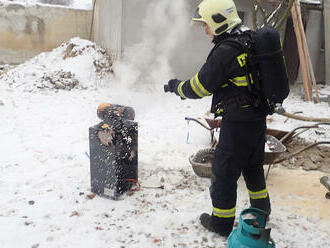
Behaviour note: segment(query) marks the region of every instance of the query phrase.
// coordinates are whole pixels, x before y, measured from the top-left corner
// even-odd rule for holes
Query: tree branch
[[[264,8],[262,7],[261,0],[256,0],[256,4],[258,7],[260,11],[263,18],[263,24],[266,25],[267,18],[267,14]]]
[[[279,30],[283,25],[286,21],[291,12],[291,9],[293,5],[294,1],[295,0],[289,0],[289,3],[287,8],[285,12],[282,16],[281,18],[275,26],[275,29]]]
[[[283,3],[284,2],[280,3],[277,7],[269,16],[267,20],[267,24],[271,23],[271,22],[275,23],[271,26],[274,26],[277,21],[278,17],[279,17],[280,11],[281,10],[283,5],[282,5]]]

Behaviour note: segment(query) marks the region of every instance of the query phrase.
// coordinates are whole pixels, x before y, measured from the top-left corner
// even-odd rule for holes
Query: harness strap
[[[216,109],[217,109],[216,112],[217,115],[222,115],[224,114],[240,108],[244,108],[251,107],[251,106],[256,107],[257,103],[257,99],[251,96],[240,94],[242,95],[237,95],[233,97],[226,99],[222,100],[221,102],[217,104]]]

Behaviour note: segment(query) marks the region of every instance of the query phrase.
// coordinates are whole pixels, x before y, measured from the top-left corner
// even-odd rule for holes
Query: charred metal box
[[[97,113],[102,122],[94,126],[89,128],[90,156],[91,192],[106,197],[116,199],[125,192],[129,190],[137,183],[138,177],[138,125],[134,121],[135,113],[133,108],[119,105],[109,104],[101,104],[98,109]]]

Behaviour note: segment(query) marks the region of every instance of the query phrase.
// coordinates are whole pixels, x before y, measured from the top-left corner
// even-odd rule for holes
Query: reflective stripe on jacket
[[[229,38],[232,39],[238,39],[244,42],[251,38],[247,33],[236,34],[231,35],[227,34],[219,36],[214,39],[215,46],[211,51],[206,61],[198,73],[195,74],[192,78],[185,81],[181,81],[178,85],[177,91],[182,98],[198,99],[207,96],[213,95],[212,102],[211,113],[222,114],[223,110],[219,109],[219,103],[225,100],[233,98],[239,95],[251,95],[248,89],[248,80],[246,74],[246,53],[237,47],[235,47],[229,43],[224,41]],[[250,105],[244,104],[238,111],[251,112]],[[264,117],[264,113],[258,113],[256,116]],[[242,119],[249,119],[249,117],[242,116]],[[240,112],[237,116],[241,116]]]

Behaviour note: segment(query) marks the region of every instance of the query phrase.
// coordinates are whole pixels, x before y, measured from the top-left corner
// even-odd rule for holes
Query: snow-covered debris
[[[110,57],[103,48],[90,41],[77,38],[72,38],[72,39],[49,52],[42,53],[2,75],[2,79],[3,83],[7,84],[11,87],[16,88],[22,88],[26,91],[34,91],[41,88],[60,89],[71,89],[75,87],[83,88],[94,87],[97,80],[105,79],[111,76],[112,72],[112,62]]]
[[[283,105],[285,109],[288,113],[294,113],[301,116],[315,118],[330,118],[330,110],[329,103],[323,102],[316,104],[309,102],[304,101],[298,93],[293,90],[290,94],[289,98],[284,101]],[[267,124],[269,128],[278,129],[287,131],[291,131],[295,128],[302,126],[314,125],[314,122],[308,122],[297,120],[275,114],[268,117],[268,124]],[[330,141],[330,125],[321,125],[318,129],[312,128],[305,131],[298,136],[310,142],[323,141]],[[321,92],[327,92],[329,88],[324,88]]]
[[[5,73],[16,66],[13,65],[5,64],[2,65],[0,65],[0,75],[4,74]]]
[[[40,88],[48,88],[61,89],[70,90],[74,88],[75,86],[79,85],[79,81],[76,79],[74,74],[70,72],[66,72],[62,70],[58,71],[54,71],[54,72],[49,74],[45,73],[43,77],[41,78],[40,83],[41,85],[37,87]]]

